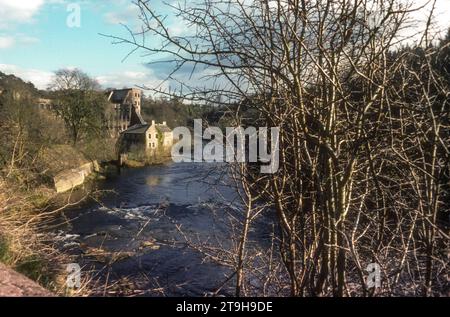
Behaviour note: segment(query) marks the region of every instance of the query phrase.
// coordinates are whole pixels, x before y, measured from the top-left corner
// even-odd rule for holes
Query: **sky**
[[[117,36],[127,36],[123,23],[135,28],[138,19],[139,11],[131,0],[0,0],[0,71],[20,77],[41,89],[47,88],[51,80],[53,72],[61,68],[79,68],[98,80],[104,88],[112,87],[117,88],[139,86],[143,85],[154,88],[169,74],[171,65],[149,68],[144,65],[152,60],[138,53],[125,58],[132,48],[127,45],[113,44],[111,39],[99,34],[107,34]],[[437,0],[436,23],[443,29],[450,27],[450,0]],[[176,32],[187,31],[175,21],[168,19],[169,28]],[[160,12],[169,14],[159,0],[149,2]],[[418,19],[425,19],[427,8],[416,14]],[[80,20],[73,19],[76,8],[80,9]],[[428,0],[413,0],[418,5]]]
[[[134,54],[124,61],[125,57],[132,47],[124,45],[114,45],[112,40],[99,34],[105,34],[119,36],[126,36],[126,30],[120,23],[131,25],[138,20],[138,9],[130,0],[90,0],[78,1],[56,0],[0,0],[0,71],[9,74],[13,74],[33,83],[40,89],[46,89],[55,70],[62,68],[79,68],[98,80],[104,88],[111,87],[119,88],[144,84],[152,86],[157,85],[162,76],[152,73],[151,69],[144,66],[145,61],[140,54]],[[71,14],[75,12],[71,4],[78,4],[80,9],[80,20],[79,27]]]

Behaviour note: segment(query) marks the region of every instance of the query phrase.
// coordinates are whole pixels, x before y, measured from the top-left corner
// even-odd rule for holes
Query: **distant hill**
[[[226,109],[207,105],[185,104],[176,99],[162,98],[155,99],[148,97],[142,100],[141,114],[146,122],[151,122],[151,120],[155,120],[158,122],[166,121],[171,128],[179,126],[193,126],[193,119],[202,119],[206,121],[211,125],[218,125],[222,118]]]
[[[37,97],[43,94],[30,82],[26,82],[20,78],[13,75],[7,75],[0,71],[0,94],[2,94],[9,91],[13,91],[18,92],[22,94],[28,94]]]

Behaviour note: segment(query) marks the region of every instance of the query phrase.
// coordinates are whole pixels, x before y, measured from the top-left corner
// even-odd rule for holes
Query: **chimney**
[[[155,125],[155,120],[152,120],[152,125]]]

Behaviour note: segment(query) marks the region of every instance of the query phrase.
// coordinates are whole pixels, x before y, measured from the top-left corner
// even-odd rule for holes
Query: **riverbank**
[[[103,184],[120,175],[120,169],[116,161],[101,162],[86,178],[84,182],[67,191],[60,193],[55,189],[50,181],[35,183],[31,186],[24,186],[16,178],[0,179],[0,263],[29,278],[54,294],[66,296],[85,296],[94,292],[95,285],[89,273],[84,276],[86,284],[78,290],[67,289],[65,284],[67,275],[66,268],[68,263],[76,262],[77,255],[66,251],[63,247],[70,236],[53,232],[54,218],[63,217],[66,210],[76,208],[89,201],[99,201],[108,190],[103,188]],[[122,259],[130,256],[130,253],[117,253],[109,252],[96,248],[87,248],[80,251],[86,256],[98,259]],[[136,168],[145,166],[166,164],[168,160],[158,157],[158,160],[150,160],[134,163],[131,159],[124,165],[125,169],[129,167]],[[77,156],[72,165],[67,164],[63,167],[72,170],[75,164],[87,164]],[[54,173],[65,173],[61,167],[52,166]],[[147,240],[141,247],[146,249],[152,247]],[[92,276],[97,273],[92,271]]]
[[[69,263],[70,259],[66,254],[59,252],[55,246],[51,236],[45,233],[46,223],[53,213],[49,206],[54,205],[56,194],[48,188],[44,187],[26,190],[3,180],[0,184],[0,208],[2,212],[0,218],[0,262],[34,281],[55,294],[65,294],[63,279],[64,268],[63,263]]]
[[[102,194],[98,189],[103,181],[117,174],[117,168],[114,162],[104,162],[83,179],[83,183],[62,193],[54,187],[53,176],[75,168],[79,165],[83,166],[87,161],[80,152],[72,151],[67,147],[59,147],[59,151],[52,151],[48,159],[40,161],[38,171],[28,171],[15,169],[11,172],[3,174],[0,178],[0,263],[13,270],[29,278],[56,295],[86,295],[90,293],[88,285],[75,291],[66,288],[67,264],[73,262],[73,256],[64,252],[59,246],[63,238],[51,232],[53,219],[60,216],[68,208],[72,208],[89,199],[99,199]],[[59,165],[59,160],[51,159],[57,156],[62,160],[60,153],[63,148],[70,159]]]
[[[134,168],[142,168],[147,166],[158,165],[166,164],[172,161],[171,154],[169,150],[159,151],[160,150],[156,151],[149,152],[139,151],[135,151],[124,154],[121,157],[121,166],[125,167]]]
[[[50,292],[26,277],[6,267],[0,263],[0,297],[50,297],[55,295]]]

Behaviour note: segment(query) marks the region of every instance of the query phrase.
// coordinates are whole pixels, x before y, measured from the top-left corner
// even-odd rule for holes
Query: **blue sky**
[[[146,84],[153,86],[159,83],[160,74],[153,74],[151,70],[143,65],[147,60],[139,54],[134,54],[122,62],[132,47],[124,45],[113,45],[111,39],[103,37],[99,33],[121,36],[126,36],[126,31],[120,23],[124,23],[132,26],[138,21],[138,14],[137,7],[129,0],[68,1],[64,0],[0,0],[0,71],[14,74],[34,83],[38,88],[46,88],[51,77],[52,72],[60,68],[79,68],[98,80],[105,87],[120,87]],[[68,6],[72,3],[79,4],[81,16],[80,27],[71,27],[67,26],[67,20],[72,11],[68,11]]]
[[[38,88],[45,89],[51,80],[52,72],[60,68],[79,68],[98,80],[104,88],[109,87],[121,88],[125,86],[144,85],[154,88],[161,83],[161,79],[169,73],[170,65],[158,65],[151,69],[145,66],[151,59],[142,56],[142,52],[134,54],[123,62],[122,61],[132,47],[124,45],[113,45],[111,39],[103,37],[98,33],[126,36],[126,30],[119,23],[124,23],[134,28],[138,22],[138,10],[131,0],[0,0],[0,71],[18,76],[35,84]],[[437,0],[437,23],[444,28],[449,26],[450,0]],[[79,5],[81,16],[80,27],[69,28],[66,21],[69,15],[68,6],[75,3]],[[180,24],[169,19],[169,27],[175,32],[187,32]],[[149,1],[153,7],[170,16],[160,0]],[[429,0],[414,0],[415,5]],[[423,12],[418,18],[427,17]]]

